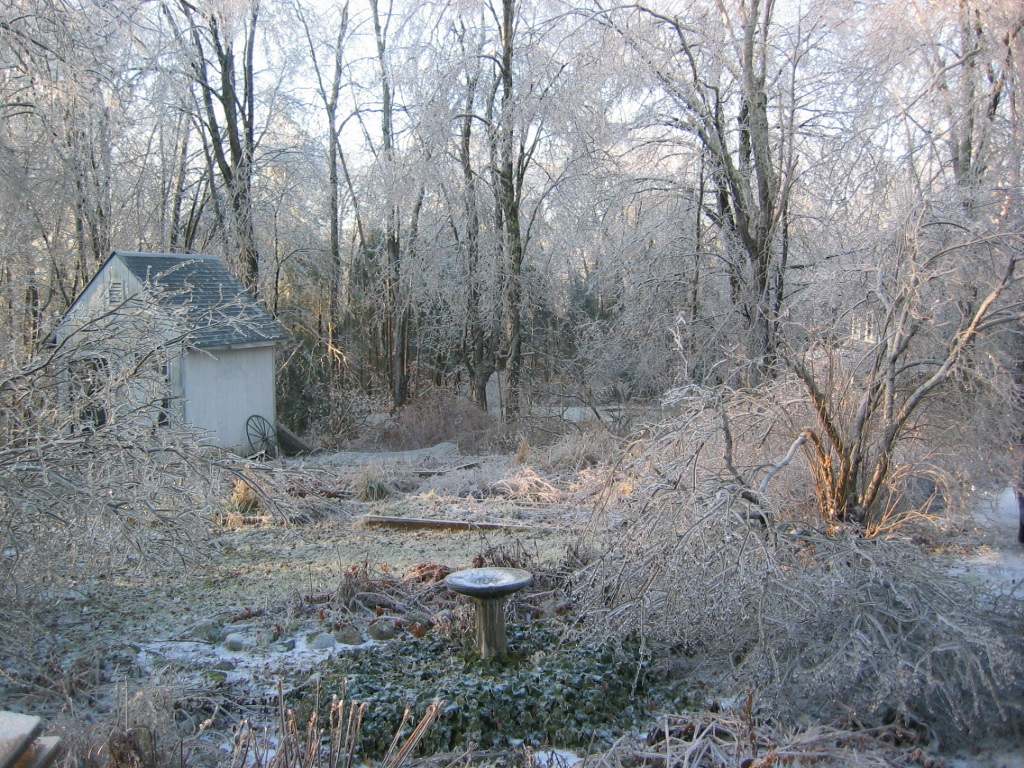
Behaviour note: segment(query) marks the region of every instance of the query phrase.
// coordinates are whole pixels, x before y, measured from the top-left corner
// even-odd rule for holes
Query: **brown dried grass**
[[[497,481],[490,486],[491,493],[506,499],[515,501],[544,504],[555,504],[566,499],[568,494],[528,467],[523,467],[514,474]]]

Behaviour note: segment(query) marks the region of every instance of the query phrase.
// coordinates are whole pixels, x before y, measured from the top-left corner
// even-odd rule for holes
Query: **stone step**
[[[17,766],[21,757],[42,732],[43,723],[40,718],[33,716],[4,711],[0,713],[0,768],[13,768]]]

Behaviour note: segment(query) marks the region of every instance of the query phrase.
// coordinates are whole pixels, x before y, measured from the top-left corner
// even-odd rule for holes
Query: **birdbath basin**
[[[476,604],[476,633],[477,649],[483,659],[507,652],[507,638],[503,606],[506,597],[532,583],[534,577],[529,571],[511,568],[474,568],[453,573],[445,578],[445,583],[451,591],[472,597]]]

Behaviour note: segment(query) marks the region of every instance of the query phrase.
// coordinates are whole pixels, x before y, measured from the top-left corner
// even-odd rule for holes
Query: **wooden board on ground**
[[[12,768],[17,765],[20,757],[29,747],[42,731],[43,723],[39,717],[4,711],[0,713],[0,768]]]
[[[61,754],[61,738],[54,736],[37,738],[22,755],[20,759],[13,764],[13,768],[44,768],[54,763]]]

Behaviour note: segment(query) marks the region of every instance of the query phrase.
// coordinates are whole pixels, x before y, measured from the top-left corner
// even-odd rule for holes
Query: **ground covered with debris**
[[[67,736],[70,765],[300,765],[312,754],[309,746],[290,753],[285,746],[311,739],[304,726],[317,717],[325,744],[338,734],[337,707],[361,701],[358,741],[336,753],[396,766],[395,730],[416,741],[401,757],[437,764],[523,765],[583,761],[588,765],[769,765],[780,760],[833,765],[1018,765],[1013,752],[985,733],[957,740],[896,712],[885,725],[858,721],[822,700],[783,700],[780,687],[831,680],[840,698],[857,680],[833,680],[821,670],[864,676],[889,667],[863,663],[858,634],[906,659],[930,624],[901,635],[923,604],[916,581],[900,587],[898,567],[925,568],[919,555],[840,535],[776,529],[781,545],[745,518],[737,525],[720,501],[700,502],[701,520],[720,507],[731,533],[690,521],[682,498],[641,506],[643,478],[616,473],[579,450],[569,458],[523,447],[511,456],[469,456],[446,443],[430,449],[397,453],[341,453],[253,465],[236,475],[201,556],[174,569],[104,568],[82,563],[70,589],[54,589],[35,623],[4,640],[2,707],[44,715]],[[925,558],[960,584],[990,595],[985,604],[1005,622],[1019,615],[1023,561],[1008,521],[1015,507],[1006,494],[980,494],[978,519],[960,524],[956,541]],[[482,662],[473,655],[473,605],[444,588],[445,574],[483,564],[529,568],[537,581],[508,606],[512,652],[505,662]],[[847,614],[801,604],[814,586],[786,575],[807,564],[809,578],[878,579],[856,593],[882,607],[854,611],[843,644],[824,644],[802,621]],[[991,647],[952,633],[981,659],[965,708],[984,705],[989,685],[996,695],[1023,695],[1020,679],[990,681],[1019,651],[986,634]],[[771,625],[751,602],[778,600],[791,617]],[[672,581],[672,569],[685,567],[692,552],[694,591]],[[779,584],[777,589],[744,596],[748,577]],[[794,664],[778,678],[750,671],[756,666]],[[949,674],[932,653],[933,675]],[[976,728],[977,718],[967,712],[963,727]],[[1011,718],[1020,701],[1006,700]],[[820,659],[805,649],[818,642]],[[917,692],[900,691],[912,705]]]

